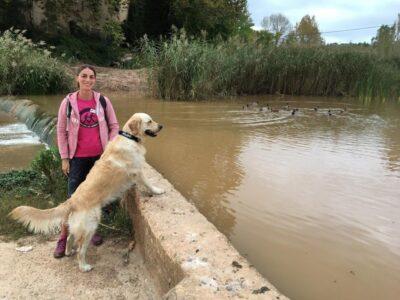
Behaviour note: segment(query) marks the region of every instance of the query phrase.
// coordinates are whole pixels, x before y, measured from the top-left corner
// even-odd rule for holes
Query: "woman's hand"
[[[62,170],[65,175],[68,176],[70,170],[70,166],[69,159],[62,159]]]

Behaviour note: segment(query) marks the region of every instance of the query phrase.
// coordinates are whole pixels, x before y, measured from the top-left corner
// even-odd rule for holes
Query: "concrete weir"
[[[127,196],[127,208],[134,221],[135,237],[148,269],[159,287],[162,299],[289,299],[283,295],[254,268],[232,245],[224,235],[220,232],[159,173],[149,165],[145,165],[145,173],[153,183],[165,189],[166,193],[159,196],[149,197],[145,195],[139,195],[134,188]],[[41,111],[39,107],[28,100],[18,100],[0,99],[0,108],[15,115],[37,133],[46,142],[53,145],[55,130],[56,118]]]

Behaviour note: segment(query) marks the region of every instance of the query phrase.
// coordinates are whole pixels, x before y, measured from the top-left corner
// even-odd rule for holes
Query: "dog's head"
[[[152,137],[153,137],[157,136],[158,132],[163,128],[163,126],[152,120],[152,119],[148,114],[144,113],[135,113],[126,123],[123,128],[123,131],[125,131],[137,137],[142,137],[146,135]]]

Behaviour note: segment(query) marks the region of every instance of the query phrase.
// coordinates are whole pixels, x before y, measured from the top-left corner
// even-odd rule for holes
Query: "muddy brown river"
[[[121,124],[134,112],[142,111],[150,114],[166,127],[158,137],[146,140],[147,160],[160,172],[220,230],[225,234],[245,257],[283,293],[293,299],[400,299],[400,105],[395,103],[364,104],[352,99],[342,99],[307,97],[254,97],[231,100],[198,102],[165,102],[132,94],[109,93]],[[1,171],[24,167],[42,145],[38,144],[3,142],[14,137],[3,128],[15,122],[0,113],[0,145]],[[28,97],[50,112],[56,113],[62,96]],[[257,108],[243,109],[243,105],[255,101],[259,102]],[[278,112],[260,112],[259,107],[268,105]],[[27,135],[25,128],[19,127],[18,135]],[[292,108],[300,109],[292,115]]]

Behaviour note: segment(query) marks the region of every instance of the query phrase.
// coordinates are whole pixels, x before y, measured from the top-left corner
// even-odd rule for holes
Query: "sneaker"
[[[91,241],[92,245],[97,246],[101,245],[103,243],[103,239],[99,234],[95,233],[92,237]]]
[[[53,253],[54,258],[61,258],[65,256],[66,245],[67,239],[66,237],[62,237],[64,238],[60,238],[57,242],[57,245],[54,251],[54,255]]]

